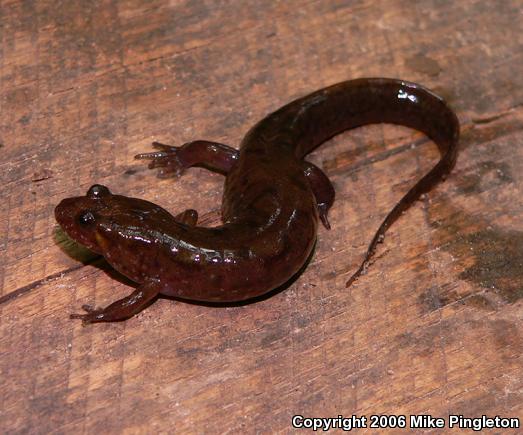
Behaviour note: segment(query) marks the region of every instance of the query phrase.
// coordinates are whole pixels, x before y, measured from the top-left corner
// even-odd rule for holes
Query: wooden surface
[[[0,184],[0,433],[180,433],[291,432],[291,415],[334,417],[338,415],[411,414],[523,417],[523,221],[523,18],[521,1],[259,1],[138,0],[72,1],[1,0],[0,7]],[[324,168],[335,184],[338,197],[331,214],[332,231],[320,229],[315,258],[301,277],[287,290],[259,303],[239,307],[213,308],[161,299],[130,321],[84,327],[67,316],[85,303],[104,305],[131,292],[99,260],[65,239],[55,223],[52,211],[61,198],[84,193],[93,182],[103,183],[116,192],[152,200],[175,212],[194,206],[212,222],[219,210],[223,178],[200,169],[191,170],[179,181],[159,180],[132,156],[149,149],[152,139],[177,144],[194,139],[209,139],[236,145],[252,124],[291,99],[330,84],[362,76],[394,76],[422,83],[446,97],[462,121],[461,153],[453,175],[405,215],[390,232],[371,271],[347,291],[343,284],[357,265],[382,216],[437,159],[436,147],[421,135],[400,127],[374,126],[342,134],[316,152],[310,159]]]

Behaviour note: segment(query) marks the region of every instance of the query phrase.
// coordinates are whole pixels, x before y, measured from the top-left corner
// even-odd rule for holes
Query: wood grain
[[[523,74],[522,2],[442,1],[286,1],[108,0],[92,1],[4,0],[0,1],[0,183],[0,433],[290,433],[292,416],[412,414],[519,417],[523,423],[523,224]],[[361,259],[366,246],[385,213],[437,158],[435,146],[417,133],[399,127],[375,126],[348,132],[325,144],[310,158],[330,175],[338,192],[329,232],[321,229],[315,257],[303,275],[285,291],[259,303],[239,307],[213,308],[161,299],[131,321],[85,327],[67,317],[84,303],[106,304],[131,292],[98,258],[67,240],[57,229],[52,210],[62,197],[83,194],[95,181],[110,186],[113,191],[154,201],[175,212],[191,206],[215,223],[224,179],[200,169],[189,170],[180,181],[159,180],[132,156],[149,149],[152,140],[176,144],[195,139],[207,139],[237,145],[249,127],[267,113],[298,96],[336,82],[362,76],[394,76],[422,83],[448,98],[462,122],[461,153],[453,175],[394,225],[369,273],[347,290],[343,284]]]

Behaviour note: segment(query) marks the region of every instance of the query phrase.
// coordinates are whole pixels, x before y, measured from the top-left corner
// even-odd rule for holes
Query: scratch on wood
[[[98,255],[83,263],[76,265],[64,270],[52,274],[21,287],[11,292],[4,295],[0,296],[0,305],[26,294],[31,291],[51,281],[64,276],[67,274],[80,269],[87,265],[90,265],[95,263],[104,257]]]

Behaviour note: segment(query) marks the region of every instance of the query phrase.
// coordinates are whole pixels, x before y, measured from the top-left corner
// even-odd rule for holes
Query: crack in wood
[[[32,282],[15,290],[4,295],[0,296],[0,305],[1,305],[19,297],[28,293],[53,280],[57,278],[62,277],[70,273],[78,270],[82,268],[87,265],[91,265],[95,263],[104,257],[98,255],[80,264],[76,265],[64,270],[54,273],[43,278]]]

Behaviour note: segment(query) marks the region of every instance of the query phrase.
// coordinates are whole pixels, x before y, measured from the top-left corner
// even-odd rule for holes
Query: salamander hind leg
[[[330,229],[330,224],[327,216],[329,210],[333,204],[335,197],[334,187],[324,172],[312,163],[304,161],[303,164],[304,174],[309,182],[316,200],[320,219],[325,227],[325,228]]]
[[[224,144],[201,140],[186,143],[179,147],[167,145],[157,142],[153,142],[153,146],[160,151],[145,153],[141,153],[135,156],[136,159],[147,159],[152,161],[148,164],[150,169],[159,168],[158,176],[161,178],[174,177],[180,176],[185,169],[195,166],[203,167],[212,171],[223,174],[227,174],[238,159],[239,154],[237,150]]]
[[[84,324],[102,322],[108,322],[119,321],[127,319],[138,313],[142,310],[159,294],[160,288],[159,284],[155,280],[142,285],[138,288],[130,295],[115,302],[104,308],[96,309],[87,305],[81,307],[88,313],[84,314],[71,314],[70,319],[81,319]]]
[[[198,214],[196,210],[192,209],[188,209],[184,211],[175,216],[174,218],[177,222],[190,226],[195,226],[198,220]]]

